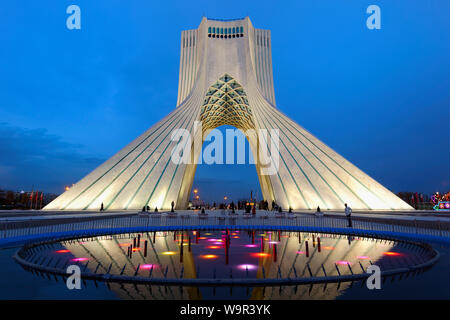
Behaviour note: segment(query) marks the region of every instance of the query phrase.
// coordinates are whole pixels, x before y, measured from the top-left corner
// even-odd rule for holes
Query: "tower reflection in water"
[[[383,270],[394,269],[420,259],[420,254],[414,246],[401,242],[341,235],[293,232],[246,230],[216,230],[212,231],[192,231],[154,232],[105,236],[58,242],[45,248],[39,253],[72,261],[98,273],[122,274],[131,276],[135,275],[156,278],[212,279],[229,278],[237,279],[304,278],[342,275],[363,272],[371,263],[376,264]],[[236,298],[259,299],[334,299],[349,287],[349,282],[291,286],[244,287],[195,287],[179,286],[139,285],[123,283],[108,283],[108,287],[123,299],[193,299]]]

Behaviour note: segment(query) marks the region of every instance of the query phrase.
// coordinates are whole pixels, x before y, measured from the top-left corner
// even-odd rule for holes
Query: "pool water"
[[[37,247],[33,259],[61,267],[77,263],[82,269],[100,273],[133,275],[158,278],[220,278],[249,279],[303,277],[358,273],[372,263],[380,266],[382,271],[395,269],[414,264],[419,264],[427,259],[426,254],[422,248],[409,243],[342,235],[252,230],[214,230],[200,231],[154,232],[105,236],[56,242]],[[448,247],[440,248],[441,260],[432,269],[418,275],[384,280],[381,290],[368,290],[363,282],[348,282],[293,286],[241,287],[196,287],[149,285],[139,285],[123,283],[106,283],[85,281],[81,290],[68,290],[61,278],[45,275],[40,276],[24,271],[10,258],[14,252],[10,249],[0,251],[0,258],[6,267],[0,271],[1,299],[27,298],[90,299],[291,299],[308,299],[409,298],[416,291],[419,298],[427,298],[431,296],[419,290],[411,291],[403,288],[421,283],[419,279],[424,277],[435,280],[424,282],[420,285],[434,288],[434,292],[440,292],[445,284],[428,275],[448,264]]]
[[[268,278],[327,276],[361,273],[373,262],[383,270],[389,270],[420,263],[426,260],[422,248],[399,242],[339,235],[302,233],[285,233],[277,231],[238,231],[211,231],[207,232],[193,231],[162,232],[116,235],[90,238],[81,240],[58,242],[38,247],[36,256],[49,261],[56,261],[55,265],[71,264],[78,264],[84,269],[95,270],[99,273],[122,274],[132,276],[136,275],[167,278]]]

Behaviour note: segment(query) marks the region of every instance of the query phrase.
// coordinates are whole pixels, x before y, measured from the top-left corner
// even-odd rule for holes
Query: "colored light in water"
[[[221,249],[221,246],[213,245],[205,247],[208,249]]]
[[[259,253],[251,253],[252,258],[253,257],[262,258],[271,257],[271,254],[262,252],[257,252]]]
[[[71,250],[64,249],[62,250],[58,250],[54,252],[58,253],[69,253],[70,251]]]
[[[280,242],[274,241],[270,241],[267,243],[272,244],[277,244]]]
[[[250,248],[254,248],[259,246],[260,245],[252,244],[248,244],[244,245],[245,247]]]
[[[205,235],[211,235],[211,233],[205,233]]]
[[[205,240],[207,238],[205,237],[198,237],[199,240]]]
[[[370,258],[367,256],[357,256],[358,259],[363,259],[361,260],[368,259]]]
[[[86,258],[82,257],[84,258],[75,258],[70,261],[80,262],[89,260],[90,259]]]
[[[234,236],[231,238],[237,239],[241,237],[238,236]]]
[[[177,253],[173,251],[164,251],[166,252],[162,252],[161,254],[166,255],[174,255]]]
[[[396,252],[384,252],[384,255],[391,256],[400,256],[403,254]]]
[[[131,245],[131,243],[122,243],[118,245],[121,247],[127,247]]]
[[[157,268],[158,266],[159,265],[149,264],[144,264],[140,266],[140,269],[148,269]]]
[[[142,249],[140,248],[132,248],[133,253],[134,252],[139,251]]]
[[[224,243],[222,242],[213,242],[214,245],[221,245]]]
[[[208,255],[201,255],[200,257],[204,259],[214,259],[219,257],[216,255],[210,254],[206,254]]]
[[[305,254],[305,251],[298,251],[295,253],[300,254]]]
[[[351,262],[342,260],[343,261],[337,261],[336,264],[341,265],[351,265],[352,263]]]
[[[252,270],[257,269],[257,266],[250,264],[240,264],[242,265],[238,265],[237,267],[242,270]]]
[[[335,248],[331,246],[322,246],[321,249],[324,250],[334,250]]]

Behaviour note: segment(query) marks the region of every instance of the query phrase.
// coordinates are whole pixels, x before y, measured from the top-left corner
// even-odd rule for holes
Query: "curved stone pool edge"
[[[192,278],[188,279],[180,278],[151,278],[139,276],[126,276],[106,274],[98,274],[90,272],[81,274],[83,279],[104,282],[131,283],[138,284],[146,284],[170,286],[264,286],[295,285],[341,282],[351,282],[360,280],[364,280],[369,277],[372,273],[365,273],[348,275],[301,278],[282,278],[260,279],[246,279],[242,278],[230,279],[226,278],[216,279],[202,279]],[[440,258],[439,252],[433,249],[435,253],[434,257],[427,261],[419,265],[394,269],[381,272],[381,277],[386,277],[418,271],[430,267],[436,263]],[[64,277],[67,277],[67,273],[63,270],[55,268],[45,267],[31,263],[19,257],[18,252],[14,255],[14,259],[25,268],[33,269],[41,272],[45,272]]]
[[[133,276],[115,275],[107,273],[86,272],[82,271],[81,277],[85,280],[90,280],[104,282],[127,283],[154,285],[177,286],[269,286],[313,284],[339,282],[352,282],[367,279],[371,274],[366,272],[348,275],[313,277],[301,277],[267,278],[262,279],[232,278],[155,278],[139,276]],[[28,261],[24,256],[25,252],[34,246],[38,246],[46,242],[55,240],[69,240],[74,238],[74,233],[55,239],[53,233],[51,238],[43,239],[39,242],[34,241],[29,246],[25,245],[14,254],[14,260],[21,265],[24,269],[51,274],[63,277],[67,277],[67,272],[63,269],[43,265]],[[161,231],[173,231],[183,229],[199,230],[236,229],[244,230],[251,228],[248,226],[224,225],[221,229],[214,225],[205,225],[201,226],[192,226],[187,228],[173,227],[163,227],[139,228],[139,227],[96,230],[96,234],[89,233],[89,234],[77,232],[77,237],[88,237],[109,234]],[[432,266],[440,259],[440,253],[435,249],[426,243],[419,242],[414,244],[422,246],[430,251],[432,256],[430,259],[420,264],[403,267],[381,272],[381,278],[414,272],[419,272]],[[343,230],[349,231],[348,229],[336,228],[290,227],[286,225],[283,229],[278,226],[277,230],[296,232],[333,233],[343,234]],[[380,232],[372,232],[363,234],[362,230],[354,229],[345,233],[360,236],[380,237]],[[387,239],[392,239],[393,232],[386,232],[382,238]],[[256,229],[260,230],[269,229],[274,230],[270,226],[264,225]],[[401,239],[407,242],[414,242],[410,239]],[[390,233],[390,237],[385,235]]]

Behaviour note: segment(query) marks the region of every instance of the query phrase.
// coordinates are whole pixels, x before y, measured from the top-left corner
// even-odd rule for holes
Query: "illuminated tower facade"
[[[47,206],[44,210],[98,210],[102,204],[105,210],[137,210],[147,206],[169,209],[173,200],[179,210],[187,207],[197,164],[178,162],[171,160],[171,152],[180,141],[171,141],[172,133],[177,129],[186,129],[194,139],[203,141],[208,130],[224,125],[231,125],[244,132],[255,131],[256,137],[247,136],[254,158],[259,160],[264,144],[269,145],[267,155],[269,162],[277,155],[277,169],[270,174],[264,173],[265,165],[255,163],[263,196],[270,204],[273,200],[283,208],[304,209],[343,209],[346,202],[354,209],[371,210],[411,210],[410,206],[278,110],[275,98],[273,81],[270,30],[255,29],[247,16],[243,19],[217,20],[204,18],[197,29],[183,31],[181,37],[180,67],[177,106],[173,111]],[[193,159],[198,159],[201,151],[192,144],[189,148]],[[266,130],[267,135],[260,135],[261,130]],[[201,130],[195,125],[201,121]]]

